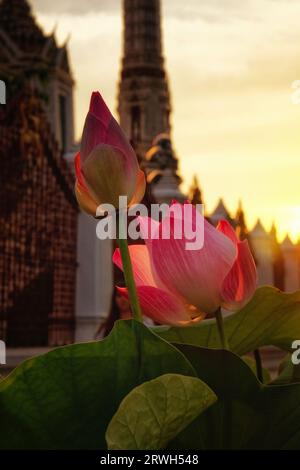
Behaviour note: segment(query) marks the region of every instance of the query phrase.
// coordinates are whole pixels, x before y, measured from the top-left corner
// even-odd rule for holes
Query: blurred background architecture
[[[96,239],[96,221],[79,212],[74,196],[72,161],[79,146],[74,140],[73,74],[70,68],[67,43],[58,46],[54,32],[47,36],[38,25],[27,0],[0,0],[0,77],[7,85],[7,105],[0,107],[0,157],[1,161],[0,184],[0,338],[6,340],[8,348],[23,347],[46,347],[93,339],[110,308],[113,286],[112,243]],[[178,160],[172,143],[170,117],[172,107],[167,74],[163,56],[160,0],[123,0],[124,44],[118,92],[118,107],[120,123],[138,154],[141,166],[146,174],[151,197],[158,202],[189,199],[193,203],[206,203],[196,177],[188,195],[183,194],[180,187],[182,181],[178,171]],[[247,227],[241,202],[235,214],[230,214],[222,198],[216,209],[206,217],[214,224],[225,218],[231,223],[243,239],[248,239],[253,249],[258,268],[260,285],[269,284],[289,292],[300,289],[300,246],[292,243],[288,237],[279,245],[274,226],[269,234],[260,220],[250,232]]]

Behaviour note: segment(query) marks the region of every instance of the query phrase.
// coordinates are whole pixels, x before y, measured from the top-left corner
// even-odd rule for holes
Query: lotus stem
[[[218,330],[221,343],[223,349],[227,350],[231,349],[229,347],[229,345],[225,332],[223,318],[221,310],[221,308],[219,308],[214,314],[216,319],[217,325]]]
[[[254,357],[256,365],[256,371],[258,380],[263,383],[263,370],[261,356],[259,349],[255,349],[254,352]]]
[[[134,319],[142,323],[142,314],[137,292],[136,286],[134,278],[131,260],[128,246],[127,233],[125,233],[125,226],[123,216],[121,213],[118,218],[119,224],[119,235],[117,239],[118,244],[122,260],[125,283],[128,290],[129,299]]]

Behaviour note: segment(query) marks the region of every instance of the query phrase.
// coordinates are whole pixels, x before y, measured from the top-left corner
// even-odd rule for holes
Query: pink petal
[[[176,199],[173,199],[170,204],[170,207],[174,206],[172,205],[180,204]]]
[[[89,113],[86,118],[81,141],[81,145],[80,152],[82,156],[82,164],[87,159],[95,147],[100,144],[105,142],[106,135],[107,129],[94,115]]]
[[[81,145],[81,149],[82,163],[86,160],[92,151],[97,145],[101,144],[106,143],[107,134],[110,123],[113,118],[106,104],[101,96],[99,92],[94,92],[91,97],[90,108],[88,113],[86,119],[82,136]]]
[[[192,319],[187,308],[185,306],[178,298],[170,293],[154,287],[146,286],[139,286],[137,290],[143,314],[153,320],[157,323],[165,325],[185,325],[191,323],[195,323],[196,319]],[[118,291],[128,299],[128,294],[127,289],[119,288]],[[197,320],[202,320],[204,316],[200,315]]]
[[[145,286],[143,285],[152,286],[156,286],[152,273],[149,255],[148,248],[144,245],[132,245],[128,247],[131,259],[135,281],[137,286]],[[116,249],[113,256],[113,261],[123,272],[123,266],[120,251],[119,249]]]
[[[81,153],[82,163],[84,163],[94,149],[96,147],[101,144],[107,144],[119,150],[123,154],[125,161],[125,166],[129,168],[129,172],[130,174],[132,169],[137,175],[139,169],[136,155],[127,138],[117,122],[112,115],[109,109],[98,91],[92,94],[89,112],[86,119],[83,132],[81,144]]]
[[[152,264],[154,277],[158,285],[162,284],[171,292],[185,299],[187,303],[195,306],[203,312],[212,313],[218,309],[221,303],[221,292],[223,281],[232,267],[236,257],[237,251],[233,243],[204,219],[202,215],[198,213],[198,224],[196,227],[196,209],[190,204],[190,208],[187,214],[182,207],[181,218],[169,216],[164,218],[159,227],[160,235],[169,223],[171,227],[171,239],[151,239],[149,250]],[[192,242],[183,236],[176,240],[174,230],[178,230],[184,221],[194,230],[201,230],[201,224],[204,224],[204,248],[191,251],[186,249],[186,243]]]
[[[218,223],[217,230],[219,231],[225,235],[235,244],[237,244],[239,240],[235,231],[231,225],[227,220],[222,220]]]
[[[84,191],[88,191],[87,188],[86,183],[85,183],[81,168],[81,157],[80,153],[77,153],[75,157],[74,162],[75,173],[78,184]]]
[[[254,294],[257,286],[257,272],[255,262],[251,253],[248,242],[247,240],[237,243],[238,254],[237,258],[232,268],[226,277],[223,284],[222,291],[222,300],[223,298],[222,306],[228,310],[236,310],[241,308],[246,304],[247,304]]]
[[[152,246],[152,242],[154,239],[159,237],[159,231],[160,223],[153,219],[149,217],[138,217],[138,219],[140,227],[140,231],[141,235],[144,240],[149,251],[151,251]]]
[[[104,100],[99,92],[93,92],[91,98],[89,111],[92,115],[103,123],[104,127],[108,127],[109,123],[112,118],[112,115],[109,109]]]
[[[113,117],[110,122],[107,131],[105,144],[106,143],[113,146],[121,150],[125,154],[126,158],[130,164],[135,166],[137,172],[139,168],[137,158],[135,152],[120,126]]]

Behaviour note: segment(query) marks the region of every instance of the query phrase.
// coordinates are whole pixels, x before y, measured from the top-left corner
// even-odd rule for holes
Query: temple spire
[[[190,202],[194,205],[201,204],[203,204],[202,191],[201,191],[199,183],[198,178],[195,174],[193,180],[193,181],[189,191],[189,198]]]
[[[123,0],[124,40],[123,55],[118,107],[121,126],[131,140],[137,152],[142,158],[151,146],[154,138],[158,135],[164,133],[170,134],[170,114],[171,108],[169,90],[164,65],[164,61],[162,53],[161,10],[160,0]]]
[[[160,0],[124,0],[124,18],[125,24],[124,47],[124,51],[123,72],[127,71],[129,68],[141,65],[148,67],[153,67],[162,66],[163,61],[162,56],[161,25],[161,19]]]
[[[241,241],[247,239],[248,235],[248,231],[245,219],[245,215],[243,207],[242,202],[243,201],[239,200],[236,216],[237,233]]]

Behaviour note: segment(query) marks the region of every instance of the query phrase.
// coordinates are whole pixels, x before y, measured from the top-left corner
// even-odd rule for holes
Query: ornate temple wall
[[[58,148],[44,114],[43,107],[38,98],[32,94],[20,93],[5,108],[1,108],[0,121],[0,158],[1,162],[0,187],[0,337],[6,341],[8,347],[60,345],[73,342],[75,325],[76,248],[77,236],[77,206],[73,193],[73,178]]]

